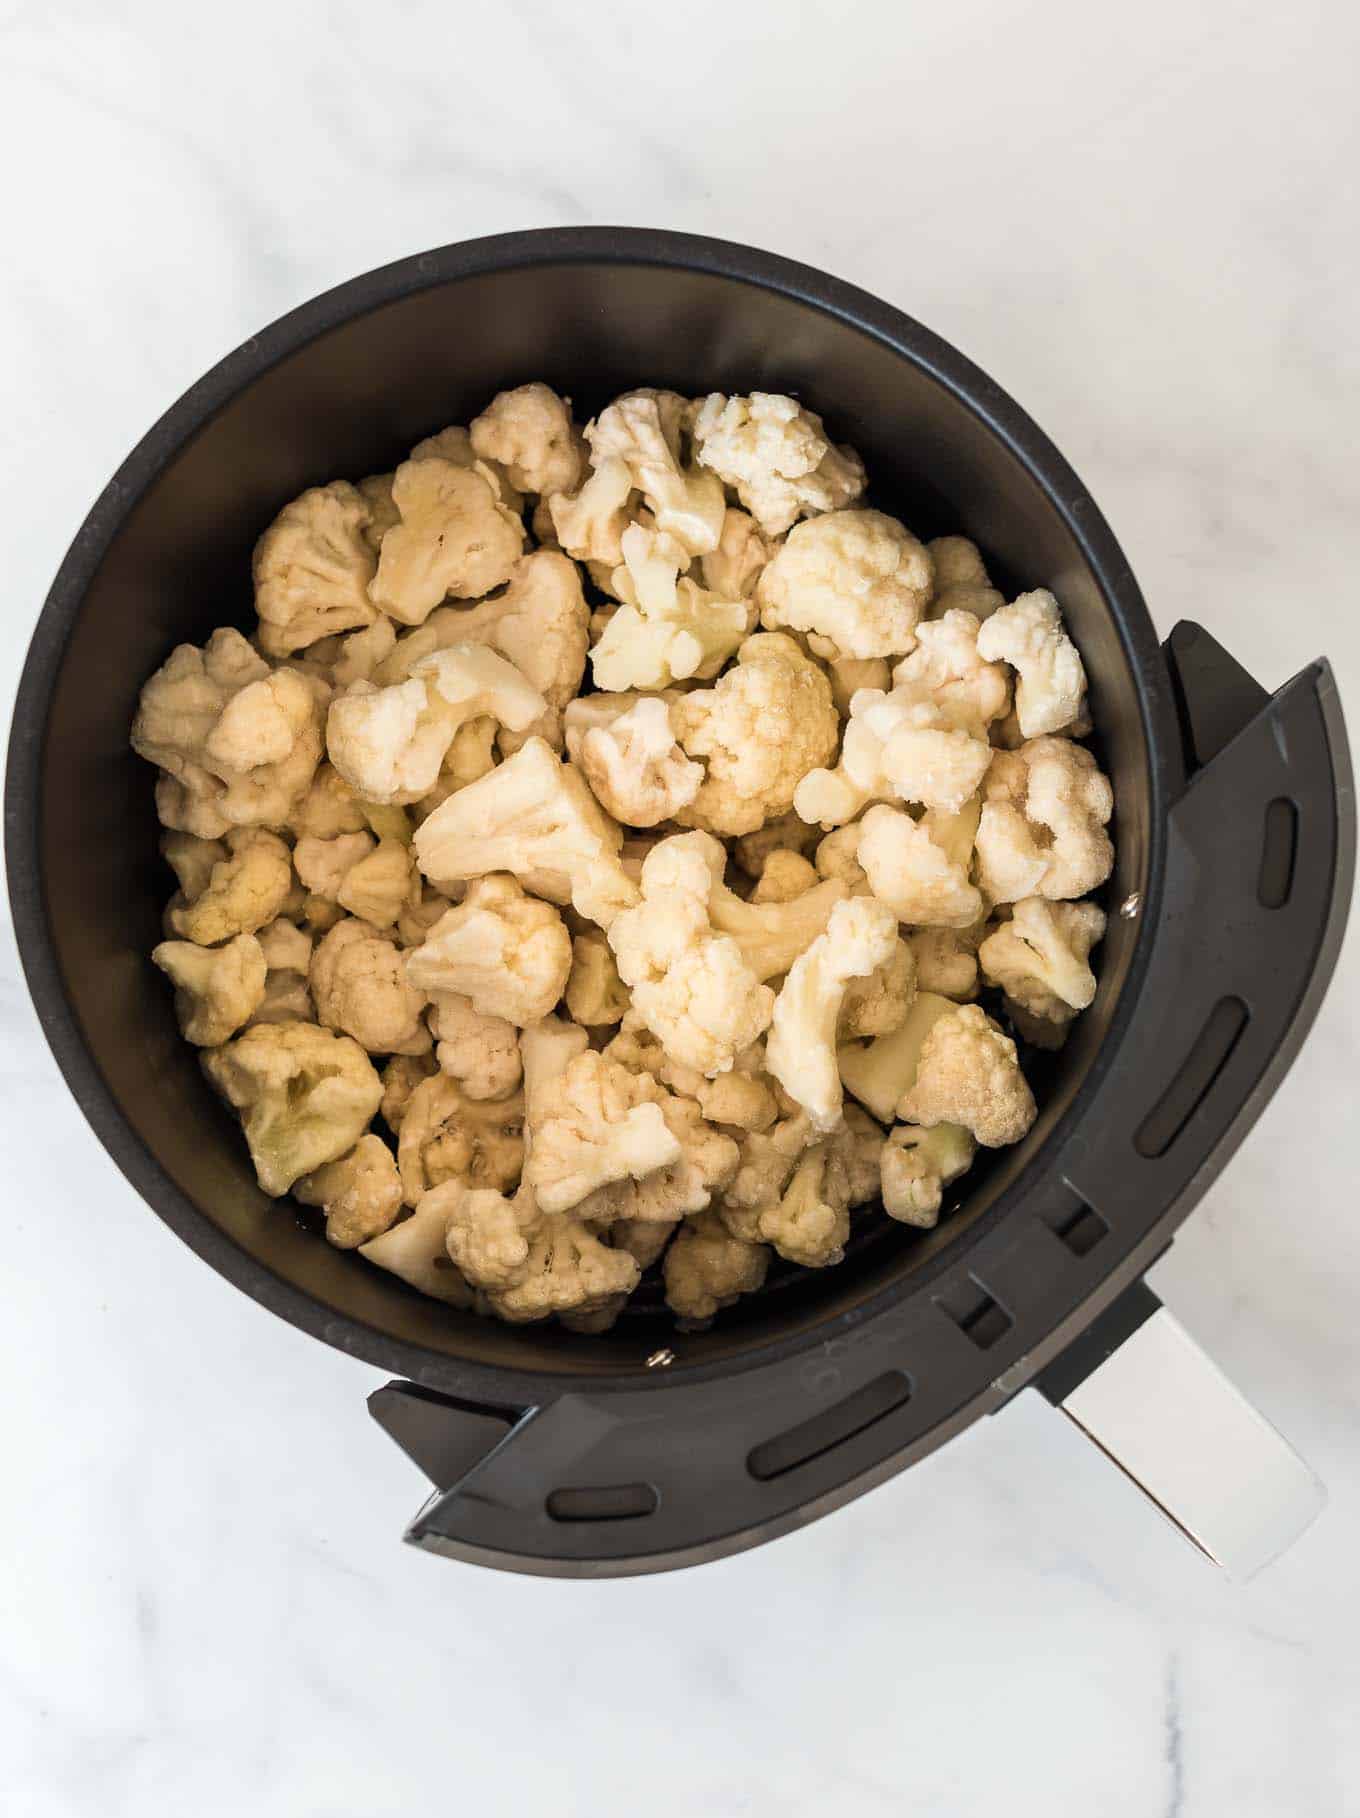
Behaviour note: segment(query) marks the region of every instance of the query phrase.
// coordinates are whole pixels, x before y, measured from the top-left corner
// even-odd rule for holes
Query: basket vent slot
[[[971,1274],[936,1298],[936,1304],[980,1350],[988,1350],[1010,1331],[1014,1323],[1013,1317],[989,1291]]]
[[[1133,1140],[1138,1153],[1148,1159],[1160,1158],[1171,1148],[1227,1064],[1248,1023],[1249,1013],[1244,1001],[1234,996],[1225,996],[1213,1007],[1173,1080],[1138,1129]]]
[[[1273,910],[1285,906],[1291,893],[1297,845],[1298,813],[1295,803],[1287,797],[1277,797],[1268,804],[1265,816],[1262,853],[1258,884],[1258,900],[1263,907]]]
[[[590,1522],[635,1519],[654,1514],[659,1505],[659,1494],[652,1485],[640,1482],[610,1486],[588,1486],[553,1490],[546,1499],[547,1512],[552,1519],[562,1522]]]
[[[860,1433],[910,1400],[911,1381],[901,1372],[893,1371],[883,1374],[822,1413],[753,1448],[746,1462],[751,1475],[761,1481],[769,1481],[808,1463]]]
[[[1109,1232],[1109,1226],[1101,1215],[1088,1205],[1082,1203],[1073,1208],[1065,1208],[1054,1217],[1045,1218],[1046,1222],[1073,1256],[1080,1259],[1088,1255]]]

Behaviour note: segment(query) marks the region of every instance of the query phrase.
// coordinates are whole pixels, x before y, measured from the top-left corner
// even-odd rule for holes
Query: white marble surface
[[[5,1495],[0,1498],[0,1807],[20,1818],[387,1818],[437,1803],[482,1814],[856,1814],[1334,1818],[1360,1812],[1360,1682],[1354,1658],[1360,1484],[1360,1254],[1352,1159],[1359,971],[1354,940],[1305,1056],[1157,1275],[1157,1287],[1328,1478],[1333,1506],[1294,1552],[1245,1590],[1228,1585],[1155,1521],[1130,1488],[1031,1396],[848,1511],[759,1553],[661,1580],[590,1585],[512,1579],[430,1560],[396,1542],[421,1492],[414,1472],[368,1423],[361,1400],[378,1376],[274,1321],[193,1259],[122,1183],[68,1100],[31,1015],[6,924],[0,949],[0,1143],[3,1147]],[[1116,525],[1162,627],[1193,614],[1273,686],[1325,648],[1360,719],[1356,465],[1355,11],[1340,0],[1099,8],[973,0],[932,8],[806,0],[798,10],[699,0],[668,13],[611,3],[179,6],[174,4],[0,4],[0,119],[7,251],[0,293],[7,543],[0,686],[6,704],[48,579],[91,497],[153,416],[225,350],[286,308],[354,272],[431,244],[518,225],[621,220],[711,231],[805,257],[906,306],[990,368],[1061,442]]]

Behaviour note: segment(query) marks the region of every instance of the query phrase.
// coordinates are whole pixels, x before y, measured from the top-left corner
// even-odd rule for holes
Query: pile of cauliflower
[[[1111,788],[1087,748],[1084,665],[1047,590],[1004,601],[966,538],[921,543],[899,520],[864,505],[864,464],[792,398],[631,391],[580,428],[567,400],[536,382],[500,393],[474,421],[424,440],[394,472],[307,490],[261,536],[253,560],[257,628],[178,647],[142,690],[131,743],[154,766],[163,853],[178,882],[154,955],[210,1083],[239,1115],[262,1190],[322,1209],[327,1238],[439,1300],[505,1318],[604,1330],[652,1267],[681,1325],[694,1328],[762,1284],[773,1256],[813,1269],[842,1259],[855,1207],[878,1200],[893,1219],[928,1228],[977,1150],[1020,1140],[1036,1117],[1013,1037],[977,1000],[980,992],[1025,1043],[1055,1048],[1096,990],[1089,959],[1106,917],[1087,897],[1111,872]]]

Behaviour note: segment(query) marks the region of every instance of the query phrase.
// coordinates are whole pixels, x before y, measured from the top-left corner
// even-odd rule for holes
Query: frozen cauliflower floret
[[[471,446],[480,458],[501,464],[513,485],[522,492],[538,495],[573,492],[580,483],[585,463],[579,437],[571,419],[569,403],[543,383],[533,382],[499,393],[470,426]]]
[[[607,1027],[620,1022],[629,1006],[629,994],[621,979],[606,937],[596,928],[575,936],[572,941],[572,960],[565,991],[566,1009],[576,1022],[589,1027]]]
[[[866,484],[863,464],[852,449],[832,446],[820,418],[785,395],[755,392],[747,396],[708,395],[698,407],[693,430],[697,459],[733,489],[766,534],[777,536],[787,532],[799,517],[834,511],[858,498]]]
[[[382,616],[370,626],[334,640],[335,650],[323,664],[325,673],[323,678],[336,688],[347,687],[360,680],[372,680],[377,669],[391,656],[397,641],[396,632],[390,620]],[[317,657],[320,647],[315,645],[309,653],[314,662]]]
[[[726,855],[710,835],[696,834],[689,837],[710,842],[710,864],[718,867],[710,897],[710,922],[715,931],[734,939],[749,969],[762,981],[783,975],[825,930],[837,905],[846,896],[845,886],[837,880],[817,881],[794,899],[771,902],[742,899],[721,882],[721,867]]]
[[[1013,902],[1035,894],[1052,899],[1071,899],[1085,895],[1105,881],[1113,866],[1113,848],[1105,827],[1114,806],[1111,787],[1088,750],[1064,738],[1046,737],[1026,742],[1017,752],[995,751],[983,787],[983,802],[976,840],[980,885],[993,902]]]
[[[472,1098],[441,1071],[415,1085],[399,1113],[398,1160],[405,1204],[415,1207],[429,1189],[453,1178],[474,1186],[509,1191],[518,1183],[524,1155],[523,1124],[525,1099],[519,1094],[495,1100]]]
[[[452,885],[449,894],[433,890],[427,885],[422,888],[418,896],[414,893],[399,915],[392,935],[404,949],[421,946],[431,929],[465,892],[465,885]]]
[[[406,681],[381,688],[361,682],[332,702],[327,721],[327,745],[332,764],[363,800],[384,804],[418,801],[435,786],[445,757],[461,725],[485,715],[523,731],[546,711],[546,702],[515,666],[489,647],[458,642],[419,661]]]
[[[981,919],[964,929],[924,928],[914,930],[908,939],[916,961],[918,989],[962,1001],[976,997],[978,980],[977,948],[986,931],[986,923]]]
[[[732,1233],[749,1242],[759,1241],[759,1218],[762,1210],[779,1201],[798,1161],[816,1137],[809,1116],[784,1095],[777,1121],[763,1130],[741,1131],[736,1134],[740,1157],[737,1173],[716,1202],[716,1209]]]
[[[366,1054],[356,1042],[311,1024],[255,1025],[226,1045],[204,1051],[200,1059],[210,1083],[240,1115],[260,1186],[271,1198],[286,1194],[301,1175],[313,1172],[353,1147],[380,1105],[382,1086]]]
[[[761,827],[732,841],[730,849],[736,865],[750,879],[760,879],[771,852],[785,850],[808,856],[816,845],[819,834],[791,810],[765,822]]]
[[[242,933],[253,933],[278,916],[291,890],[293,878],[289,849],[279,837],[258,829],[232,830],[226,837],[228,855],[213,866],[208,884],[192,902],[173,899],[166,914],[169,926],[177,936],[204,946],[213,946]]]
[[[1089,964],[1090,949],[1104,936],[1106,917],[1098,906],[1085,902],[1050,902],[1042,898],[1029,898],[1016,902],[1010,919],[997,926],[980,945],[977,958],[986,979],[1002,988],[1009,1002],[1036,1016],[1062,1025],[1088,1006],[1095,996],[1096,981]]]
[[[938,619],[951,610],[959,609],[971,612],[980,620],[986,619],[1005,603],[1002,594],[992,587],[982,558],[975,544],[962,536],[947,536],[932,540],[927,546],[933,565],[935,581],[929,617]]]
[[[796,525],[761,575],[756,592],[766,629],[788,628],[817,635],[829,642],[835,655],[865,659],[903,655],[914,648],[918,626],[932,589],[932,569],[926,550],[900,522],[875,510],[836,510]]]
[[[457,993],[437,989],[430,992],[429,1027],[437,1043],[436,1057],[440,1070],[455,1081],[465,1096],[471,1099],[503,1099],[516,1091],[521,1084],[522,1072],[517,1027],[503,1018],[486,1015],[476,1010],[468,998]]]
[[[976,1005],[952,1006],[952,1013],[937,1019],[925,1037],[914,1082],[899,1101],[897,1111],[902,1119],[929,1127],[944,1123],[963,1124],[983,1147],[999,1147],[1019,1141],[1033,1124],[1037,1108],[1019,1066],[1015,1045]]]
[[[340,906],[356,917],[384,930],[391,928],[419,892],[419,884],[409,847],[397,840],[384,838],[347,871],[340,884],[336,899]]]
[[[417,1056],[395,1056],[388,1060],[382,1071],[381,1078],[383,1093],[380,1105],[381,1114],[393,1133],[399,1132],[401,1121],[415,1087],[435,1074],[438,1069],[435,1057],[428,1052]]]
[[[623,561],[611,577],[610,591],[623,602],[611,615],[591,651],[592,670],[597,687],[613,692],[635,689],[657,690],[691,677],[713,678],[750,628],[751,610],[745,600],[720,600],[680,574],[691,558],[676,538],[653,527],[634,523],[621,536]]]
[[[572,941],[560,914],[552,905],[527,896],[513,875],[493,872],[471,883],[462,904],[449,910],[424,941],[407,956],[406,965],[410,982],[424,992],[443,991],[464,995],[479,1013],[524,1027],[542,1020],[560,1000],[572,965]]]
[[[894,1032],[905,1020],[917,990],[916,958],[909,943],[899,937],[886,961],[865,977],[853,979],[848,984],[837,1026],[837,1043],[861,1039],[871,1039]]]
[[[855,822],[835,829],[819,839],[813,860],[820,877],[842,880],[851,895],[871,894],[866,874],[858,859],[858,851],[861,823]],[[815,840],[817,836],[815,827],[808,827]]]
[[[1010,709],[1010,679],[1004,663],[984,661],[978,650],[980,624],[975,614],[954,608],[918,627],[918,646],[893,669],[893,689],[929,698],[947,723],[983,740],[991,723]]]
[[[820,881],[814,865],[799,853],[788,848],[776,848],[768,855],[749,899],[752,904],[774,904],[794,901],[816,886]]]
[[[393,474],[389,472],[369,476],[357,482],[356,487],[368,509],[368,520],[363,529],[363,535],[375,556],[380,552],[382,540],[387,530],[399,522],[400,516],[392,497]]]
[[[842,1115],[842,1094],[836,1054],[836,1028],[850,980],[867,976],[891,959],[897,938],[896,919],[890,909],[870,898],[854,898],[836,903],[824,933],[793,963],[775,1004],[766,1050],[766,1068],[795,1102],[807,1110],[817,1131],[834,1130]]]
[[[575,1323],[593,1312],[608,1310],[636,1287],[640,1274],[639,1265],[627,1251],[606,1246],[584,1221],[569,1213],[540,1215],[528,1242],[528,1255],[514,1282],[503,1288],[486,1290],[492,1306],[501,1318],[513,1323],[529,1322],[553,1315],[572,1317]]]
[[[521,1192],[511,1200],[492,1188],[473,1188],[453,1178],[430,1190],[418,1205],[417,1212],[431,1219],[437,1205],[445,1221],[446,1251],[464,1277],[476,1287],[491,1290],[509,1287],[524,1275],[529,1255],[528,1235],[539,1219],[532,1197]]]
[[[660,1101],[665,1095],[648,1076],[635,1074],[591,1049],[572,1060],[564,1073],[535,1093],[524,1178],[543,1212],[565,1212],[612,1182],[643,1177],[680,1160],[683,1150],[664,1119]]]
[[[289,817],[288,828],[298,839],[311,838],[323,840],[364,832],[367,824],[359,801],[350,787],[329,762],[323,762],[318,768],[309,786]]]
[[[898,1106],[915,1081],[925,1040],[937,1022],[959,1008],[951,999],[919,989],[899,1029],[869,1042],[851,1042],[841,1047],[837,1058],[843,1084],[882,1124],[890,1124],[902,1114]]]
[[[1020,728],[1026,740],[1067,729],[1083,710],[1087,680],[1080,655],[1064,629],[1061,613],[1053,594],[1041,589],[1022,595],[990,616],[977,636],[978,651],[986,660],[1008,662],[1018,673],[1014,703]]]
[[[325,1215],[325,1234],[328,1241],[340,1248],[355,1248],[379,1236],[393,1225],[402,1209],[401,1188],[395,1157],[378,1136],[366,1133],[348,1153],[294,1182],[293,1195],[303,1204],[323,1208]]]
[[[293,864],[302,885],[309,894],[329,902],[338,902],[340,892],[350,871],[376,849],[377,842],[365,831],[324,838],[301,837],[293,849]]]
[[[711,689],[688,692],[672,709],[678,740],[689,757],[705,761],[706,779],[692,802],[678,818],[721,836],[748,834],[792,808],[801,778],[833,756],[840,728],[826,675],[789,637],[760,634],[745,640],[736,663]]]
[[[666,1303],[683,1322],[692,1326],[711,1321],[720,1309],[734,1303],[741,1295],[754,1293],[763,1285],[771,1253],[765,1244],[745,1241],[733,1235],[716,1214],[703,1213],[685,1220],[666,1253],[663,1268]]]
[[[372,1054],[425,1053],[432,1043],[423,1019],[426,997],[407,980],[403,957],[395,945],[371,926],[351,917],[339,922],[317,943],[307,977],[321,1024],[347,1034]]]
[[[718,546],[700,557],[700,569],[704,586],[717,597],[727,600],[752,599],[761,572],[774,552],[774,543],[764,538],[752,517],[745,512],[730,507],[726,510]]]
[[[945,848],[934,840],[926,820],[915,822],[905,810],[878,804],[866,813],[860,825],[857,855],[875,898],[888,905],[899,920],[910,924],[964,927],[976,921],[984,909],[980,892],[969,881],[967,864],[955,864]]]
[[[560,761],[544,741],[532,737],[520,750],[486,776],[460,790],[424,821],[414,836],[414,849],[420,869],[440,886],[497,871],[510,871],[535,893],[561,905],[571,901],[580,913],[604,926],[621,905],[636,901],[637,890],[619,865],[617,854],[623,838],[617,825],[601,809],[578,771]]]
[[[278,918],[260,929],[257,938],[268,970],[307,973],[313,948],[312,935],[289,920]]]
[[[970,1132],[958,1124],[941,1123],[928,1130],[915,1125],[896,1125],[882,1147],[880,1158],[882,1202],[885,1210],[894,1220],[921,1228],[931,1228],[938,1222],[944,1188],[967,1171],[974,1158],[977,1146]]]
[[[369,626],[380,616],[368,590],[376,569],[375,554],[365,534],[370,509],[363,495],[348,482],[338,481],[307,491],[283,509],[255,546],[253,561],[256,611],[260,620],[260,645],[270,657],[285,657],[334,634]]]
[[[249,1024],[316,1023],[315,1007],[310,994],[305,970],[271,969],[266,973],[264,993],[249,1020]]]
[[[620,822],[647,828],[672,817],[693,801],[704,779],[704,768],[688,759],[673,737],[668,702],[658,697],[641,698],[607,727],[595,727],[585,733],[580,743],[580,769],[604,808]]]
[[[662,841],[649,854],[642,867],[640,904],[617,915],[608,931],[621,978],[632,991],[632,1009],[676,1061],[709,1076],[731,1069],[736,1056],[765,1031],[773,1006],[773,993],[755,977],[735,939],[715,932],[710,919],[710,903],[715,883],[714,863],[721,865],[721,848],[705,835],[686,835]]]
[[[891,686],[892,668],[886,658],[861,659],[850,657],[837,657],[829,660],[827,664],[835,703],[842,720],[849,717],[854,696],[863,688],[887,692]]]
[[[951,725],[931,698],[912,690],[879,691],[866,689],[854,695],[837,768],[811,770],[798,784],[793,805],[804,819],[831,829],[853,819],[870,801],[903,800],[954,813],[978,790],[994,753],[985,738]]]
[[[726,1186],[736,1174],[740,1158],[737,1143],[728,1135],[711,1127],[695,1102],[663,1093],[659,1101],[665,1125],[682,1149],[676,1161],[637,1178],[631,1176],[595,1190],[576,1205],[576,1214],[592,1223],[671,1224],[708,1206],[715,1192]]]
[[[882,1143],[882,1130],[855,1105],[847,1109],[843,1126],[803,1152],[778,1202],[760,1210],[757,1221],[758,1233],[787,1260],[813,1269],[840,1263],[850,1228],[849,1209],[873,1198],[879,1190],[878,1153]]]
[[[410,1216],[392,1225],[387,1231],[359,1245],[359,1253],[368,1261],[393,1274],[418,1291],[462,1310],[474,1305],[475,1294],[449,1255],[447,1244],[448,1208],[444,1201],[431,1194]]]
[[[175,874],[181,894],[186,902],[194,902],[209,885],[214,867],[228,856],[227,848],[220,839],[207,840],[185,832],[167,831],[160,836],[159,848],[162,856]]]
[[[373,603],[398,622],[418,626],[446,597],[479,598],[507,581],[523,549],[523,525],[514,511],[498,499],[494,485],[486,475],[437,457],[403,462],[393,477],[393,499],[401,515],[399,523],[387,531],[369,593]]]
[[[575,559],[591,564],[602,564],[611,571],[622,561],[621,536],[631,521],[629,506],[633,493],[633,481],[628,465],[619,458],[599,460],[576,493],[551,495],[547,501],[551,522],[562,550]]]
[[[663,1084],[684,1098],[693,1099],[706,1121],[740,1131],[765,1131],[777,1120],[779,1107],[774,1082],[766,1076],[764,1043],[757,1042],[737,1056],[732,1069],[711,1079],[676,1062],[661,1049],[655,1071]]]
[[[726,508],[722,484],[715,474],[685,467],[682,458],[681,436],[689,406],[675,393],[644,389],[621,395],[584,430],[596,466],[612,458],[624,462],[634,488],[641,492],[654,516],[658,531],[674,536],[691,556],[704,554],[718,546]]]
[[[197,1046],[218,1047],[250,1020],[264,996],[267,966],[260,944],[252,934],[241,934],[219,947],[205,948],[186,941],[163,941],[152,951],[152,961],[175,985],[175,1009],[184,1038]]]
[[[154,794],[157,817],[164,828],[207,840],[217,840],[224,836],[231,826],[221,811],[220,799],[224,789],[222,782],[199,767],[186,767],[184,780],[165,771],[157,777]]]

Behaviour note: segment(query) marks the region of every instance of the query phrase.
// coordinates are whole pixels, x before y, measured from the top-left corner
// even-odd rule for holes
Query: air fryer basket
[[[1183,624],[1161,650],[1128,565],[1090,498],[1055,449],[988,378],[915,322],[820,273],[735,246],[643,230],[548,230],[457,245],[365,275],[281,320],[206,375],[142,441],[96,504],[59,572],[33,641],[14,713],[5,812],[11,890],[23,961],[44,1028],[77,1100],[126,1176],[204,1260],[280,1315],[402,1378],[372,1398],[373,1411],[437,1486],[407,1536],[435,1550],[529,1571],[592,1574],[640,1571],[705,1559],[789,1530],[898,1470],[1038,1377],[1068,1407],[1101,1376],[1121,1340],[1166,1330],[1140,1277],[1237,1144],[1294,1055],[1330,976],[1349,898],[1354,833],[1346,743],[1329,669],[1320,661],[1271,698],[1201,630]],[[1045,1079],[1039,1121],[1023,1145],[989,1156],[938,1230],[920,1234],[871,1218],[842,1268],[782,1274],[703,1333],[678,1335],[657,1311],[633,1313],[601,1337],[501,1325],[451,1311],[326,1244],[256,1188],[239,1133],[185,1054],[162,982],[148,964],[166,888],[148,776],[125,742],[138,686],[174,644],[248,615],[250,547],[282,502],[320,480],[389,468],[422,435],[473,413],[499,387],[541,377],[572,395],[581,414],[632,384],[796,391],[863,453],[879,497],[924,536],[965,529],[1005,583],[1054,587],[1089,669],[1101,757],[1115,784],[1117,860],[1097,998]]]

